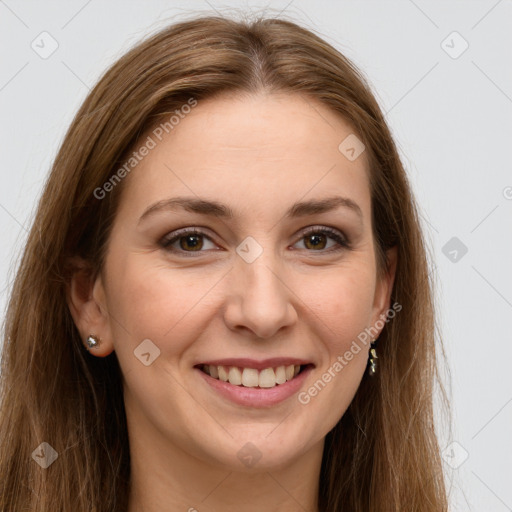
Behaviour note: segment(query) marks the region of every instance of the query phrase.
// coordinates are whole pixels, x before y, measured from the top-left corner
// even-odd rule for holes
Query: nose
[[[273,337],[282,329],[292,326],[297,320],[298,316],[294,303],[296,296],[287,282],[284,270],[273,258],[267,256],[265,250],[262,255],[252,263],[248,263],[241,258],[239,258],[229,276],[227,305],[225,309],[224,317],[226,324],[231,330],[240,331],[250,331],[256,338],[267,339]]]

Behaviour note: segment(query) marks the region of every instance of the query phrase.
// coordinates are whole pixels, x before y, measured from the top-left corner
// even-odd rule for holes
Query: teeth
[[[255,369],[246,368],[243,370],[242,377],[242,385],[246,387],[257,387],[258,385],[259,380],[258,375],[258,371]],[[232,383],[231,380],[230,383]]]
[[[276,384],[276,380],[274,371],[271,367],[266,369],[262,370],[259,375],[259,387],[266,388],[270,388],[275,386]]]
[[[213,378],[218,378],[219,376],[218,367],[213,365],[210,365],[209,368],[209,372],[210,376],[215,377]]]
[[[236,367],[230,367],[228,375],[230,384],[237,385],[241,385],[242,383],[242,374],[240,370]]]
[[[213,378],[235,385],[247,387],[272,388],[293,379],[300,371],[300,365],[295,365],[281,366],[274,368],[267,368],[261,371],[251,368],[225,367],[223,366],[203,365],[202,370]]]
[[[275,369],[275,382],[278,384],[282,384],[286,382],[286,371],[284,366],[281,366]]]
[[[224,366],[218,366],[218,376],[219,380],[226,382],[228,381],[228,373]]]

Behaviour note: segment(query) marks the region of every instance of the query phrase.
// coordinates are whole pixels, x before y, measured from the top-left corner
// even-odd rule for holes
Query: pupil
[[[186,240],[186,241],[180,244],[182,249],[189,249],[191,248],[195,250],[199,249],[202,247],[202,243],[201,245],[198,240],[199,236],[197,235],[187,235],[189,236],[182,237],[181,241]]]
[[[315,234],[316,235],[309,235],[308,239],[308,243],[311,243],[312,246],[314,247],[318,247],[319,243],[321,245],[323,241],[324,236]],[[312,241],[313,241],[312,244],[311,241]]]

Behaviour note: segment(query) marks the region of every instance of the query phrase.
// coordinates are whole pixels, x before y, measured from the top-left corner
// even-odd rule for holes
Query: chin
[[[203,448],[204,452],[212,463],[221,465],[230,471],[256,473],[280,469],[292,463],[319,440],[305,438],[305,431],[298,427],[291,430],[288,426],[286,430],[278,433],[277,424],[273,425],[265,423],[258,425],[251,424],[250,429],[239,425],[230,427],[226,425],[222,435],[224,439],[215,440],[209,437]],[[211,447],[215,447],[213,453]]]

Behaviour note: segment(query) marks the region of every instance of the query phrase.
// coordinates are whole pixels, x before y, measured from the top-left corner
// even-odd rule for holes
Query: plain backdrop
[[[16,265],[47,173],[65,132],[81,102],[104,70],[142,37],[170,23],[198,14],[218,12],[236,16],[234,9],[284,16],[307,26],[350,57],[369,80],[396,139],[421,210],[424,229],[431,248],[431,267],[437,290],[438,320],[446,349],[451,380],[447,383],[454,415],[453,433],[440,433],[453,511],[512,511],[512,342],[512,172],[510,154],[512,139],[512,1],[429,1],[425,0],[365,1],[304,0],[228,2],[155,0],[143,1],[52,1],[0,0],[0,235],[2,243],[0,258],[0,308],[4,311]]]

